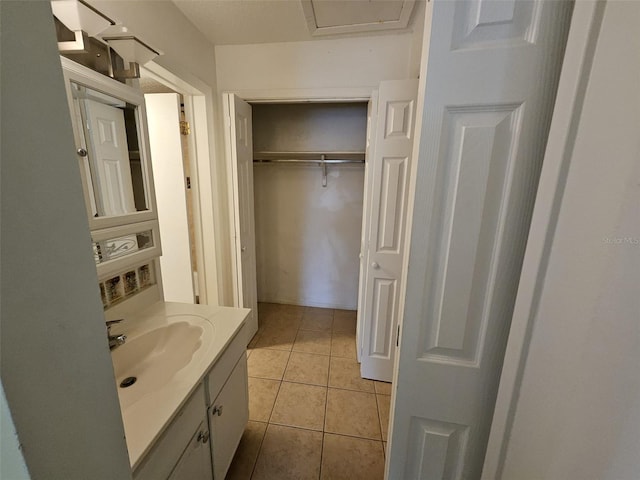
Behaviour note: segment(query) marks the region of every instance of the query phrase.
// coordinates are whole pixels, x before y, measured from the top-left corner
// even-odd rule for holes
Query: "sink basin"
[[[211,324],[201,317],[193,315],[179,315],[166,318],[169,323],[128,339],[126,343],[112,351],[112,358],[121,406],[124,408],[136,402],[141,398],[162,388],[172,380],[180,370],[188,366],[202,345],[205,332],[214,328]],[[125,379],[130,386],[120,387]],[[130,380],[132,376],[136,381]]]

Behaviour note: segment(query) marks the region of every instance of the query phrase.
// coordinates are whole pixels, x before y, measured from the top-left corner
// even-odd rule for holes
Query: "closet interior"
[[[367,137],[367,103],[352,102],[348,103],[257,103],[252,105],[253,147],[257,293],[259,302],[353,310],[357,309],[365,169],[365,153]]]

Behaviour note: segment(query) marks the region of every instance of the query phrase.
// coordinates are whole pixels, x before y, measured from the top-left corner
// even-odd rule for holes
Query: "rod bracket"
[[[325,162],[326,156],[322,153],[320,164],[321,164],[323,177],[322,181],[322,185],[323,187],[327,187],[327,163]]]

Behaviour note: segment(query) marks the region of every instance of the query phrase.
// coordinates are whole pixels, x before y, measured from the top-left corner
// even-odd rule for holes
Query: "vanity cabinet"
[[[135,469],[133,480],[224,480],[248,421],[248,377],[246,351],[246,339],[243,326],[235,335],[222,354],[200,382],[195,390]]]

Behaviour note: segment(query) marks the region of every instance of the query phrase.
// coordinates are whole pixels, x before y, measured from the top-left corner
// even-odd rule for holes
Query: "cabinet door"
[[[248,388],[246,355],[242,354],[220,393],[209,408],[209,412],[214,478],[220,480],[224,479],[234,455],[248,420]]]
[[[212,480],[213,476],[210,453],[208,444],[209,442],[209,434],[206,423],[202,422],[190,442],[168,479],[169,480]]]
[[[174,470],[193,440],[194,432],[196,436],[201,430],[205,431],[206,419],[204,388],[201,383],[186,404],[178,413],[161,436],[153,445],[150,452],[143,458],[134,473],[134,480],[162,480],[168,478]],[[194,477],[196,480],[201,477]]]

